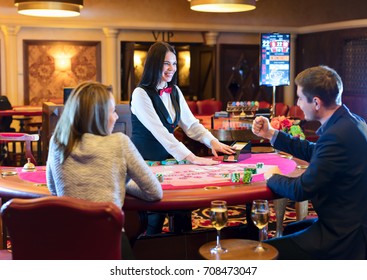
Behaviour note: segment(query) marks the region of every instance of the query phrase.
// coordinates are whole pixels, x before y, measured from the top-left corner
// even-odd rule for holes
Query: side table
[[[263,242],[263,247],[265,247],[266,251],[259,253],[254,251],[254,249],[258,244],[260,242],[256,241],[247,239],[222,239],[220,242],[222,247],[227,249],[228,252],[220,254],[211,254],[210,249],[216,246],[216,241],[209,242],[203,245],[199,248],[199,252],[203,259],[212,260],[273,260],[277,259],[279,254],[277,249],[270,245]]]

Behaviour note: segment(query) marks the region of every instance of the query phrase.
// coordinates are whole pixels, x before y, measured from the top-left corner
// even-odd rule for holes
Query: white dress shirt
[[[139,87],[138,87],[132,92],[131,111],[138,119],[153,135],[162,146],[178,161],[185,159],[191,152],[184,144],[176,139],[164,126],[154,108],[151,100],[145,90]],[[181,127],[187,136],[206,145],[207,147],[211,147],[210,142],[216,138],[194,117],[186,102],[181,90],[176,86],[179,96],[179,104],[181,111],[181,117],[178,126]],[[176,114],[169,94],[165,92],[160,97],[170,115],[173,122],[175,120]]]

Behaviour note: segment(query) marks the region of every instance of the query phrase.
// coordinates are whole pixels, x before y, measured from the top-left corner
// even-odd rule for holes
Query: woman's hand
[[[220,161],[216,161],[210,158],[200,157],[195,156],[192,152],[191,154],[184,159],[188,160],[190,163],[200,165],[216,165],[220,163]]]
[[[219,157],[218,156],[217,152],[220,152],[226,154],[235,154],[236,152],[233,148],[233,147],[227,145],[220,142],[216,139],[211,141],[211,148],[212,152],[215,157]]]

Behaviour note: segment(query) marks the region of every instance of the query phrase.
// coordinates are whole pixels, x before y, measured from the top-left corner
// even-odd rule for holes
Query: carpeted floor
[[[201,230],[207,228],[212,228],[210,221],[210,217],[209,208],[204,208],[202,209],[198,209],[192,212],[192,226],[193,230]],[[235,226],[247,223],[245,214],[246,210],[246,205],[238,205],[236,206],[228,206],[228,222],[227,226]],[[295,203],[292,201],[288,201],[285,215],[283,223],[284,226],[289,223],[296,221]],[[274,208],[272,203],[270,200],[269,204],[270,210],[270,220],[268,226],[268,238],[272,238],[275,234],[275,227],[276,221]],[[311,203],[309,202],[308,216],[316,216]],[[164,231],[168,231],[168,220],[166,219]]]

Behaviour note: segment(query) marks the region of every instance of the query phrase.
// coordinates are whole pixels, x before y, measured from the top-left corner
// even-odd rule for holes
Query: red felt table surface
[[[40,184],[46,184],[46,167],[44,166],[37,166],[36,169],[36,171],[23,171],[23,168],[20,167],[16,168],[16,170],[20,179],[22,180]]]
[[[229,163],[223,162],[218,165],[209,166],[185,165],[172,165],[166,166],[164,165],[152,166],[151,169],[155,174],[162,174],[164,179],[162,183],[162,187],[164,190],[187,189],[208,187],[208,185],[213,186],[225,186],[229,184],[239,185],[242,184],[242,176],[245,167],[254,167],[258,163],[264,163],[264,168],[257,169],[259,174],[252,175],[252,182],[257,182],[264,181],[263,172],[268,168],[278,166],[282,173],[283,174],[288,174],[296,169],[296,164],[294,161],[287,158],[281,157],[276,154],[252,154],[250,158],[238,161],[237,163]],[[241,178],[239,182],[231,182],[230,173],[240,173]],[[227,178],[222,176],[222,174],[229,174]]]
[[[278,197],[267,187],[261,173],[259,176],[255,176],[251,184],[233,183],[229,180],[225,182],[219,182],[215,184],[207,181],[193,185],[190,183],[179,187],[164,185],[163,200],[152,202],[142,200],[126,194],[123,208],[129,210],[167,210],[194,209],[210,205],[210,200],[222,199],[227,201],[229,205],[243,204],[251,201],[254,199],[272,199]],[[0,176],[0,197],[7,199],[16,197],[23,198],[32,198],[50,195],[50,193],[45,185],[45,172],[44,167],[37,167],[37,172],[23,172],[19,170],[18,176]],[[255,164],[262,161],[265,165],[278,165],[283,173],[293,177],[301,175],[304,170],[296,168],[297,165],[307,165],[306,162],[295,159],[284,158],[276,154],[253,154],[250,159],[245,160],[245,164]],[[1,167],[1,172],[14,171],[18,170],[13,167]],[[179,166],[175,168],[185,168],[185,166]],[[227,164],[223,162],[223,166]]]
[[[161,187],[165,190],[200,188],[208,186],[224,186],[230,184],[242,184],[242,175],[244,168],[254,166],[258,163],[263,163],[267,166],[278,166],[282,173],[283,174],[287,174],[295,170],[296,166],[296,163],[288,158],[280,157],[276,154],[253,154],[251,157],[237,162],[238,163],[230,163],[222,162],[221,164],[212,166],[200,166],[188,164],[182,165],[166,165],[152,166],[151,169],[155,174],[163,174],[164,180]],[[23,171],[23,167],[16,168],[19,178],[22,180],[45,185],[46,181],[45,166],[38,166],[35,171]],[[242,173],[240,182],[231,182],[230,176],[227,178],[222,178],[221,174],[230,174],[234,172]],[[263,173],[261,173],[252,175],[252,182],[256,182],[263,181],[264,179]],[[261,172],[261,168],[257,170]]]

